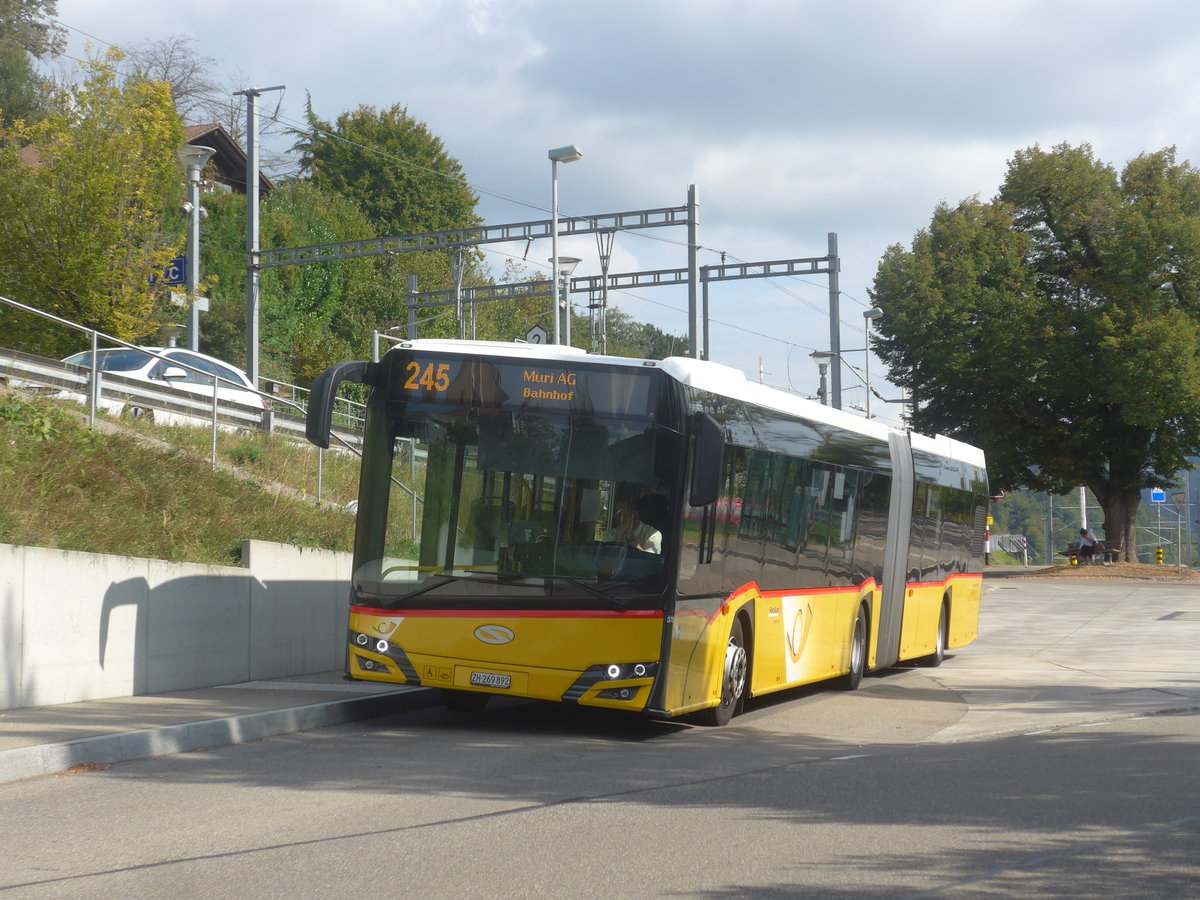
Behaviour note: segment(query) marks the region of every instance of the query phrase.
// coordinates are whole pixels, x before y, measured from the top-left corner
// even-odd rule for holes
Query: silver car
[[[143,347],[138,349],[118,348],[97,351],[97,362],[99,370],[127,378],[168,385],[211,401],[213,389],[211,375],[221,378],[217,388],[218,400],[223,403],[233,403],[259,413],[268,408],[265,399],[259,395],[245,373],[214,357],[187,349]],[[107,399],[103,403],[105,408],[117,413],[127,411],[136,416],[147,411],[133,404]],[[90,370],[92,366],[92,351],[84,351],[68,357],[62,361]],[[157,353],[166,359],[155,357],[152,353]]]

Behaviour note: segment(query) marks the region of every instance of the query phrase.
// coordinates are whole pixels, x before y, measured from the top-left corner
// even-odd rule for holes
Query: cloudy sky
[[[842,259],[841,342],[846,354],[843,404],[862,407],[863,313],[879,257],[890,244],[908,245],[939,202],[994,196],[1013,152],[1033,144],[1090,143],[1099,157],[1118,166],[1140,153],[1175,145],[1181,158],[1200,163],[1200,5],[1191,0],[753,0],[339,0],[212,0],[182,8],[156,0],[58,0],[58,19],[70,29],[72,55],[82,55],[84,43],[125,45],[182,34],[250,86],[285,85],[278,116],[301,122],[307,93],[324,120],[362,104],[383,108],[399,103],[441,137],[481,197],[479,209],[488,225],[546,219],[550,202],[549,148],[573,143],[585,158],[559,169],[560,214],[583,215],[682,206],[693,183],[700,199],[700,264],[820,257],[836,232]],[[713,358],[759,379],[812,396],[818,371],[809,353],[829,347],[828,284],[824,276],[714,284],[711,299]],[[685,228],[661,228],[617,236],[610,273],[625,273],[686,266]],[[644,286],[613,298],[625,312],[675,334],[688,334],[687,294],[678,288]],[[577,275],[600,273],[596,240],[584,236],[560,242],[560,254],[582,257]],[[523,257],[524,245],[488,252],[498,275],[507,256]],[[874,359],[871,379],[883,396],[898,397]],[[548,267],[549,241],[528,249],[529,264]],[[894,421],[901,407],[873,401],[872,412]],[[265,94],[262,109],[272,114],[279,99]]]

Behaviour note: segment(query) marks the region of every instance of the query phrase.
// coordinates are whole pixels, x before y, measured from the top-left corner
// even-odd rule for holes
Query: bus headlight
[[[606,680],[615,681],[638,678],[654,677],[658,665],[654,663],[617,664],[613,663],[602,667]]]
[[[386,654],[391,646],[386,639],[381,639],[376,642],[375,649],[379,654]]]

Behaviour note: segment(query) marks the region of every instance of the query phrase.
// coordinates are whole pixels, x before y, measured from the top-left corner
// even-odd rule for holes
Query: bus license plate
[[[470,684],[473,686],[479,686],[502,689],[509,689],[511,685],[511,676],[491,673],[477,672],[472,672],[470,678]]]

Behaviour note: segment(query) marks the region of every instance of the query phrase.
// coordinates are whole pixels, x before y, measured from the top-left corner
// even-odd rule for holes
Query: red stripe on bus
[[[831,587],[761,591],[755,582],[748,583],[731,592],[726,600],[710,618],[710,625],[721,613],[727,613],[730,606],[737,604],[746,594],[753,593],[764,600],[777,599],[789,596],[805,596],[850,593],[858,594],[868,590],[878,590],[878,586],[873,576],[856,586]]]
[[[352,606],[351,613],[384,617],[427,618],[593,618],[663,618],[663,612],[658,610],[607,611],[603,610],[498,610],[494,609],[478,610],[389,610]]]

